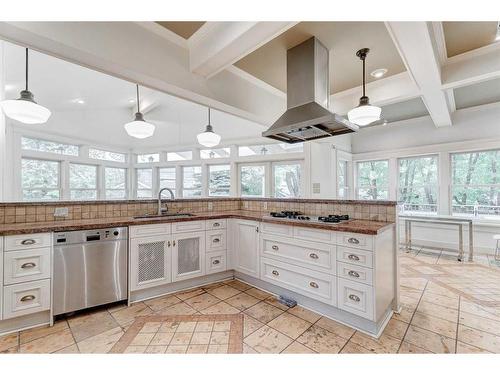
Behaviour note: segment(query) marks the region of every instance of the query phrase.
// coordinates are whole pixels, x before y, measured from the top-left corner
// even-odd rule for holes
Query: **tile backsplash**
[[[242,198],[209,198],[207,199],[181,199],[174,201],[167,201],[169,210],[173,212],[188,212],[197,213],[202,212],[244,210],[266,213],[266,212],[287,210],[298,211],[308,215],[349,214],[350,218],[392,222],[396,221],[396,202],[388,201],[369,202],[365,201],[289,199],[276,199],[266,198],[262,199]],[[154,214],[158,208],[155,200],[136,200],[134,201],[69,202],[17,203],[0,203],[0,224],[27,223],[68,220],[79,220],[124,217],[130,217],[147,214]]]

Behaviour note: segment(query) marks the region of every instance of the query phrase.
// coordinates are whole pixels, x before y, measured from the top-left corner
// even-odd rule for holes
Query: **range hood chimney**
[[[339,115],[329,111],[329,51],[318,39],[312,37],[287,51],[287,111],[266,131],[262,133],[263,136],[288,143],[295,143],[348,133],[359,130],[358,126]]]

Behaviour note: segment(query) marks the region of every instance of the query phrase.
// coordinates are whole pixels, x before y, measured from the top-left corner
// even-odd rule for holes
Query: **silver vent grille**
[[[165,241],[161,241],[157,242],[139,244],[138,249],[138,282],[141,283],[161,279],[165,277]]]

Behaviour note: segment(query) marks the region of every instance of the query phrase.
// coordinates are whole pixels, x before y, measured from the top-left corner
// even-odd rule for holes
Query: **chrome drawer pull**
[[[21,268],[24,269],[28,268],[32,268],[36,267],[36,264],[32,262],[27,262],[29,263],[25,263],[21,265]]]
[[[36,243],[36,240],[34,239],[26,239],[20,242],[22,243],[20,244],[25,245],[31,245]]]
[[[174,248],[176,246],[176,242],[177,241],[173,240],[172,245]]]
[[[170,247],[171,246],[171,242],[169,241],[167,241],[167,246]]]
[[[279,272],[275,270],[273,270],[272,273],[273,275],[278,276],[279,276]]]
[[[320,257],[316,254],[314,253],[310,253],[312,254],[309,254],[309,257],[313,259],[317,259]]]
[[[352,270],[348,272],[348,275],[354,277],[359,278],[360,276],[358,272],[354,271],[352,271]]]
[[[318,284],[314,282],[310,282],[310,284],[309,285],[314,288],[319,288],[319,285]]]
[[[272,248],[273,250],[278,251],[279,249],[279,247],[277,245],[273,245]]]
[[[213,241],[213,243],[219,243],[220,241],[220,239],[218,238],[214,238]]]
[[[360,300],[360,298],[358,296],[351,294],[349,295],[349,299],[354,300],[352,301],[359,302]]]
[[[359,240],[355,238],[349,238],[348,241],[349,243],[354,244],[359,244]]]
[[[348,254],[348,259],[350,260],[359,261],[360,259],[357,255],[351,254],[349,256]]]
[[[220,225],[220,223],[216,222],[217,223],[213,223],[213,227],[219,227]]]
[[[215,260],[211,263],[214,265],[216,265],[220,263],[220,260]]]
[[[31,301],[35,300],[36,297],[33,295],[26,295],[28,296],[24,296],[19,300],[22,302]]]

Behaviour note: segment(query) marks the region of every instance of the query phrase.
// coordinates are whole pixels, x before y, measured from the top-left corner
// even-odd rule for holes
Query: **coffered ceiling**
[[[189,39],[197,30],[206,23],[203,21],[157,21],[156,23],[165,28],[171,31],[185,39]]]
[[[495,39],[497,30],[497,21],[493,22],[443,22],[443,28],[446,45],[447,56],[451,57],[483,47],[495,43]]]

